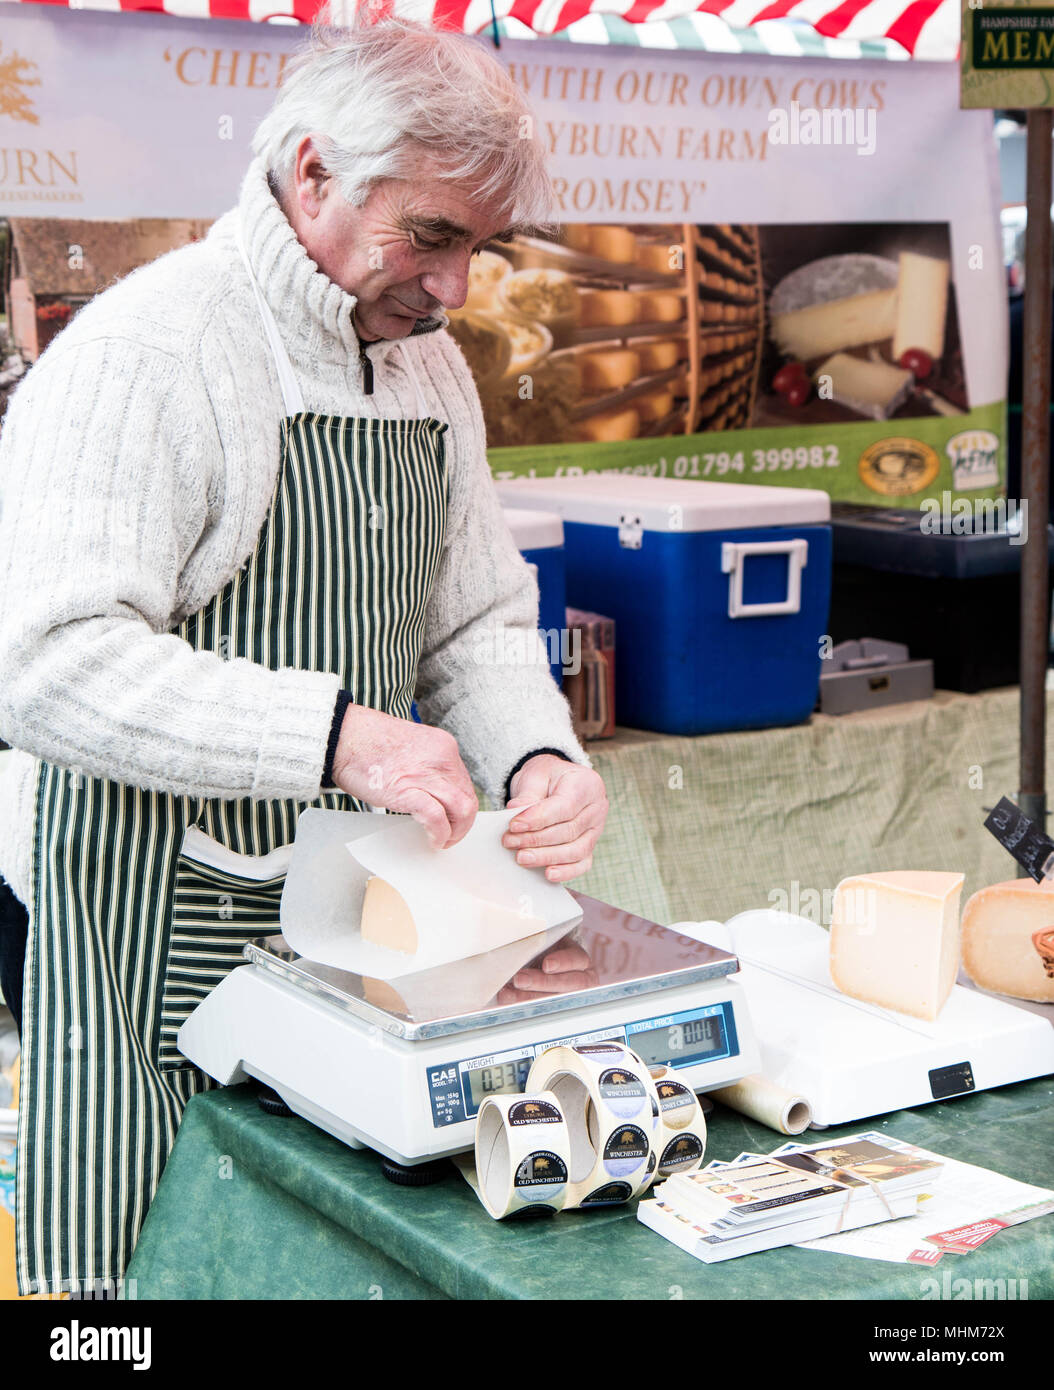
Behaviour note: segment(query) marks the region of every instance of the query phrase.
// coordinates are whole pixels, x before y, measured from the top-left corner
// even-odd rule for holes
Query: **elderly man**
[[[176,1049],[175,1032],[196,1003],[238,962],[245,939],[274,928],[281,882],[262,858],[290,841],[306,804],[352,810],[370,804],[416,817],[439,848],[460,840],[476,814],[473,778],[495,801],[525,807],[505,839],[511,853],[560,882],[587,870],[607,812],[603,786],[572,734],[568,709],[543,664],[481,663],[489,631],[536,625],[537,591],[507,532],[488,474],[479,398],[441,311],[464,303],[470,257],[487,242],[545,216],[548,185],[523,101],[500,67],[474,42],[393,21],[357,30],[320,32],[259,129],[239,204],[202,241],[136,272],[88,305],[47,351],[12,401],[0,446],[0,732],[15,748],[0,836],[0,870],[28,912],[17,1210],[20,1288],[117,1279],[124,1269],[189,1097],[209,1083]],[[204,863],[197,829],[239,858]]]

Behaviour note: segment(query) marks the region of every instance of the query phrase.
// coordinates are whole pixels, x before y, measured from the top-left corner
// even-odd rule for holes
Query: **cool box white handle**
[[[799,613],[801,606],[801,571],[807,562],[808,541],[802,537],[783,541],[757,542],[723,542],[722,547],[722,571],[729,574],[728,617],[733,618]],[[748,604],[743,602],[743,582],[744,560],[748,556],[762,554],[786,554],[788,558],[788,587],[786,601]]]

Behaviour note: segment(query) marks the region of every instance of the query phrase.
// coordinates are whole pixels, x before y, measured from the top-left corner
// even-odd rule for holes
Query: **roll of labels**
[[[668,1067],[649,1069],[634,1052],[614,1040],[545,1049],[533,1062],[523,1094],[487,1097],[479,1111],[475,1142],[476,1175],[480,1197],[489,1214],[499,1220],[531,1209],[550,1212],[609,1207],[642,1195],[656,1179],[700,1168],[705,1153],[706,1129],[700,1105],[694,1093]]]

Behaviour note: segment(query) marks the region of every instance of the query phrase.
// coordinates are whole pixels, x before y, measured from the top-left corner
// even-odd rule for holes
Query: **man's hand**
[[[544,956],[538,967],[521,969],[496,995],[497,1003],[502,1004],[536,1000],[540,994],[572,993],[595,987],[598,982],[598,976],[587,953],[576,943],[566,946],[558,946]]]
[[[517,862],[526,867],[545,867],[547,878],[553,882],[564,882],[586,873],[592,865],[592,853],[606,820],[608,804],[602,779],[592,770],[549,754],[532,757],[518,772],[511,783],[509,807],[530,806],[513,820],[503,839],[503,845],[517,851]]]
[[[478,807],[477,798],[454,737],[438,728],[396,718],[363,706],[349,705],[342,722],[332,769],[334,783],[339,789],[366,802],[409,814],[426,829],[434,848],[447,848],[460,841],[472,826]]]

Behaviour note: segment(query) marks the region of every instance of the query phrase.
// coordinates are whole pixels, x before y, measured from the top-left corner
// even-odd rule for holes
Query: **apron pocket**
[[[288,856],[280,851],[261,859],[230,853],[195,829],[188,832],[177,862],[171,909],[169,945],[161,1003],[158,1066],[163,1070],[191,1068],[192,1064],[178,1049],[176,1038],[180,1025],[233,968],[244,963],[243,948],[247,940],[279,932],[279,908]],[[204,852],[215,860],[239,861],[250,869],[247,874],[201,861],[196,856],[205,840],[215,853]],[[255,876],[261,866],[272,871],[269,877]],[[281,863],[281,873],[272,872]]]

